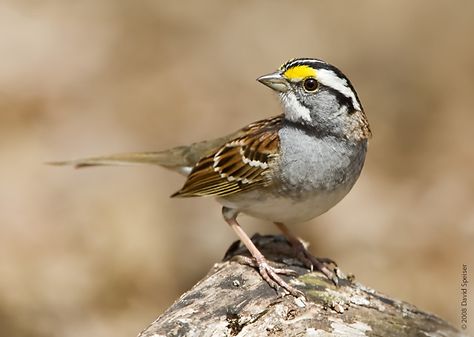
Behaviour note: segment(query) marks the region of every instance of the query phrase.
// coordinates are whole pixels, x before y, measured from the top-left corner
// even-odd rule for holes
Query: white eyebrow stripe
[[[336,73],[331,70],[323,69],[317,69],[317,78],[320,83],[324,85],[332,88],[338,91],[345,96],[351,99],[352,102],[355,109],[361,111],[361,108],[353,90],[348,86],[347,80],[336,75]]]

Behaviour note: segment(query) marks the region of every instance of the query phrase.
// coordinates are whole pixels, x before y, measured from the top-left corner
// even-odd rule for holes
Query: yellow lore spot
[[[313,68],[309,66],[305,65],[299,65],[286,70],[283,74],[284,78],[285,77],[289,80],[300,80],[309,77],[316,77],[316,70]]]

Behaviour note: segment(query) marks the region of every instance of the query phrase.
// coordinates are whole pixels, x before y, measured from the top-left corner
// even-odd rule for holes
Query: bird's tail
[[[155,152],[147,152],[125,153],[85,158],[72,160],[47,162],[47,164],[61,166],[73,166],[76,168],[80,168],[98,166],[127,165],[140,164],[157,165],[187,175],[198,161],[209,152],[223,144],[231,136],[227,136],[213,140],[195,143],[188,146],[180,146],[167,150]]]
[[[73,166],[76,168],[81,168],[97,166],[112,166],[123,165],[144,164],[164,166],[170,168],[184,166],[185,162],[179,158],[174,157],[171,150],[167,150],[160,152],[147,152],[123,153],[108,155],[85,158],[71,160],[47,162],[47,164],[58,166]]]

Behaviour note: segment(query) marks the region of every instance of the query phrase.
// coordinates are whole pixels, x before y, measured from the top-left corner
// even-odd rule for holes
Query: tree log
[[[237,242],[230,247],[222,263],[216,263],[207,275],[180,298],[141,333],[138,337],[159,337],[163,336],[184,337],[207,336],[211,337],[224,336],[296,336],[319,337],[379,336],[390,337],[412,336],[427,337],[458,337],[463,336],[458,330],[436,316],[422,311],[412,305],[386,296],[357,282],[338,271],[342,279],[337,287],[318,272],[310,272],[295,258],[287,241],[282,236],[261,236],[257,234],[251,239],[268,259],[296,271],[299,276],[285,278],[294,286],[303,292],[306,298],[297,298],[277,292],[264,282],[255,269],[235,261],[240,256],[248,256],[248,251]]]

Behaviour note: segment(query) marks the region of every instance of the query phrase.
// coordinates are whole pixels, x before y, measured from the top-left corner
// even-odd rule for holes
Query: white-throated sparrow
[[[325,212],[341,200],[350,190],[359,176],[364,163],[368,139],[371,134],[367,119],[355,90],[346,76],[335,67],[321,60],[308,58],[299,58],[288,61],[272,74],[261,76],[258,80],[278,93],[283,107],[283,114],[253,123],[230,135],[210,141],[204,141],[159,152],[129,153],[54,163],[74,165],[78,167],[132,163],[156,164],[184,174],[187,178],[183,187],[171,196],[181,197],[214,196],[223,206],[223,216],[253,256],[253,263],[258,269],[263,278],[274,288],[282,287],[295,296],[301,293],[287,283],[277,274],[291,274],[292,270],[276,268],[270,265],[237,222],[237,214],[242,213],[274,222],[288,238],[306,264],[319,270],[335,282],[338,278],[328,268],[325,260],[313,257],[289,231],[286,225],[309,220]]]

